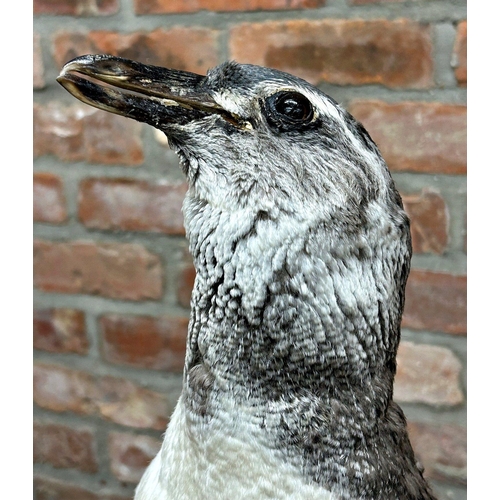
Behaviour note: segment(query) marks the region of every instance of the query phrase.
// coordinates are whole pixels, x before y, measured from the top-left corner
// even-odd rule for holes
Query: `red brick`
[[[34,370],[34,402],[42,408],[57,412],[71,412],[83,415],[95,415],[121,425],[138,428],[149,428],[159,430],[165,430],[170,409],[165,395],[143,388],[128,380],[107,376],[98,376],[85,372],[54,365],[35,363]]]
[[[184,364],[188,319],[180,317],[165,317],[157,318],[142,316],[109,315],[101,317],[100,322],[103,338],[102,350],[104,358],[110,362],[134,366],[178,372],[182,372]]]
[[[34,311],[33,322],[33,326],[34,348],[50,352],[61,353],[67,353],[71,352],[85,355],[88,351],[88,340],[86,334],[85,321],[84,312],[72,309],[44,309]]]
[[[165,14],[196,12],[201,10],[216,11],[244,11],[267,10],[281,10],[302,9],[317,8],[325,5],[325,0],[233,0],[229,2],[226,0],[192,0],[188,1],[182,0],[134,0],[134,5],[136,14]]]
[[[460,384],[461,363],[451,350],[440,346],[415,344],[411,342],[401,342],[397,357],[397,371],[394,388],[394,399],[399,402],[424,403],[436,406],[451,406],[459,404],[465,400]]]
[[[39,34],[34,33],[33,36],[33,89],[41,89],[45,87],[44,71],[42,51],[41,44],[41,39]]]
[[[55,174],[47,173],[35,173],[33,179],[33,218],[35,222],[60,223],[66,221],[67,217],[66,206],[66,202],[63,190],[63,184],[61,178]]]
[[[455,69],[455,76],[459,86],[467,86],[467,21],[460,22],[457,28],[457,32],[452,59],[452,65]]]
[[[466,428],[452,424],[445,424],[437,425],[413,422],[408,422],[408,428],[410,439],[417,457],[425,469],[425,476],[435,480],[440,480],[465,485],[467,474],[467,433]]]
[[[35,157],[52,154],[65,161],[85,161],[93,163],[135,165],[141,164],[144,158],[141,137],[142,124],[132,120],[80,104],[67,106],[54,102],[44,105],[34,104],[34,134],[33,149]]]
[[[435,102],[411,102],[389,103],[377,100],[354,101],[350,107],[351,113],[363,124],[379,147],[390,169],[396,171],[410,171],[424,173],[465,174],[467,157],[467,133],[466,106],[446,104]]]
[[[36,500],[119,500],[131,500],[129,496],[124,496],[107,492],[101,486],[98,493],[89,490],[77,485],[50,478],[39,476],[35,476],[34,481],[34,489],[36,496]]]
[[[91,414],[98,412],[96,404],[88,395],[94,393],[94,377],[86,373],[56,366],[40,364],[36,363],[34,367],[34,400],[40,407],[58,412],[70,411],[82,414]]]
[[[159,257],[149,252],[142,245],[117,243],[99,244],[91,241],[53,242],[36,240],[34,247],[34,281],[37,288],[49,292],[93,294],[113,298],[129,300],[160,299],[162,295],[162,284],[163,276],[161,263]]]
[[[118,179],[92,178],[83,180],[80,184],[79,197],[79,218],[86,227],[108,230],[148,231],[176,235],[185,235],[181,207],[187,188],[187,184],[152,183],[145,181],[126,179]]]
[[[159,451],[161,447],[161,440],[142,435],[135,435],[126,433],[110,432],[108,443],[111,469],[114,475],[121,481],[132,483],[138,483],[149,464]]]
[[[467,327],[467,276],[457,276],[445,273],[433,272],[413,269],[410,274],[406,289],[406,302],[403,317],[402,326],[408,328],[419,330],[428,330],[460,335],[466,335]]]
[[[424,189],[419,193],[402,195],[404,207],[410,218],[411,224],[411,230],[413,253],[433,253],[441,255],[446,249],[448,241],[449,217],[448,209],[442,197],[436,192],[430,189]]]
[[[52,154],[66,161],[86,160],[86,154],[84,140],[84,120],[88,114],[93,112],[91,107],[74,106],[68,107],[55,103],[44,106],[35,103],[34,107],[33,128],[34,126],[33,139],[33,151],[35,157],[47,154]]]
[[[300,20],[254,24],[247,23],[236,26],[230,32],[230,57],[239,61],[272,67],[294,74],[314,83],[323,81],[341,85],[379,84],[397,88],[427,88],[433,86],[432,47],[429,27],[409,20],[329,20],[318,21]]]
[[[84,123],[84,146],[86,154],[83,159],[92,163],[138,165],[143,163],[144,159],[143,148],[141,137],[142,129],[142,124],[132,120],[106,112],[89,108],[94,110],[86,116]]]
[[[125,34],[109,31],[94,31],[87,34],[62,32],[56,35],[54,41],[54,56],[56,63],[60,67],[69,60],[77,56],[90,53],[105,53],[139,61],[147,64],[151,64],[199,73],[205,73],[209,68],[217,65],[218,41],[219,31],[202,28],[175,27],[167,31],[159,29],[149,32],[140,32]]]
[[[91,473],[97,472],[98,468],[96,456],[96,446],[94,433],[87,429],[77,429],[58,424],[35,422],[33,431],[34,435],[34,462],[43,463],[48,463],[57,468],[72,468]]]
[[[34,0],[33,6],[35,14],[65,15],[74,16],[94,16],[111,15],[117,13],[119,9],[119,0],[38,0]]]

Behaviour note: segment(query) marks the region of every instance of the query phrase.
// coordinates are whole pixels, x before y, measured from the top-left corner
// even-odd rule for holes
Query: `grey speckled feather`
[[[416,461],[408,437],[404,415],[392,399],[405,286],[411,257],[409,222],[387,168],[377,148],[363,127],[332,99],[304,81],[284,73],[256,66],[225,63],[204,76],[159,68],[109,56],[84,56],[68,63],[58,79],[74,96],[93,106],[151,124],[166,133],[172,148],[178,153],[190,186],[184,204],[185,225],[196,270],[182,394],[166,433],[163,448],[146,473],[137,491],[136,499],[232,498],[403,499],[425,500],[434,498]]]

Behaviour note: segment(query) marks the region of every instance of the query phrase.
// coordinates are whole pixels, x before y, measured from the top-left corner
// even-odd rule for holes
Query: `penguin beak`
[[[173,125],[183,125],[211,114],[217,114],[234,125],[238,124],[239,118],[223,109],[203,86],[206,76],[144,64],[126,59],[107,55],[85,55],[69,61],[63,68],[57,80],[68,92],[81,101],[96,108],[144,122],[165,131]]]

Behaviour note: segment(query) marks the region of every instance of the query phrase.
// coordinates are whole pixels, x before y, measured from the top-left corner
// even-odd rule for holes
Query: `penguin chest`
[[[193,418],[186,409],[181,398],[173,414],[165,435],[164,443],[161,450],[149,466],[138,487],[135,500],[188,500],[216,499],[221,500],[256,499],[289,499],[333,500],[338,497],[316,484],[308,484],[297,468],[287,462],[283,454],[270,447],[270,438],[258,424],[236,412],[221,412],[209,421],[203,418]]]

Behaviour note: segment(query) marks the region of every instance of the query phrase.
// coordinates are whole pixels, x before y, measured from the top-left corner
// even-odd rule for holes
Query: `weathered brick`
[[[458,24],[456,38],[452,58],[452,65],[454,68],[456,80],[460,86],[467,86],[467,21],[464,21]]]
[[[82,414],[91,414],[97,412],[96,404],[87,395],[93,393],[94,380],[93,376],[84,372],[76,371],[56,366],[35,363],[33,371],[34,377],[34,400],[40,407],[59,412],[70,411]]]
[[[113,298],[129,300],[159,299],[162,295],[163,272],[159,257],[149,252],[142,246],[137,244],[115,243],[100,244],[90,241],[55,242],[36,240],[34,246],[34,281],[37,288],[49,292],[93,294]]]
[[[144,160],[143,147],[141,137],[142,125],[136,121],[99,110],[92,110],[94,111],[86,116],[84,124],[84,145],[86,153],[85,158],[87,161],[95,163],[114,164],[137,165],[142,164]]]
[[[321,7],[325,4],[325,0],[233,0],[229,2],[226,0],[193,0],[189,1],[181,0],[134,0],[134,6],[136,14],[166,14],[196,12],[201,10],[216,11],[227,11],[225,12],[238,11],[273,10],[309,9]]]
[[[35,222],[60,223],[66,221],[67,217],[66,206],[66,202],[63,190],[63,183],[60,177],[54,174],[43,172],[33,174],[33,218]]]
[[[88,352],[88,340],[86,334],[84,313],[78,310],[61,308],[59,309],[50,309],[34,310],[33,319],[33,338],[34,348],[46,351],[59,353],[70,352],[84,354]]]
[[[464,396],[460,386],[461,363],[451,350],[440,346],[430,345],[422,345],[405,341],[400,344],[397,357],[397,370],[394,387],[394,397],[396,401],[401,402],[424,403],[437,406],[450,406],[459,404],[464,401]]]
[[[128,380],[107,376],[98,376],[85,372],[54,365],[35,363],[34,370],[34,400],[37,405],[45,409],[58,412],[68,411],[85,415],[97,415],[104,419],[126,426],[138,428],[150,428],[158,430],[165,430],[170,409],[165,395],[150,390],[139,386]]]
[[[412,244],[414,253],[429,253],[442,254],[446,249],[448,241],[449,215],[447,207],[445,202],[438,192],[431,189],[423,189],[420,193],[408,194],[403,194],[402,197],[405,209],[410,219],[411,225]]]
[[[34,32],[33,37],[33,89],[40,89],[45,87],[44,71],[43,60],[40,35]]]
[[[98,16],[115,14],[119,9],[119,0],[37,0],[33,1],[34,14],[66,15],[75,16]]]
[[[33,138],[33,151],[35,157],[47,154],[52,154],[64,160],[69,161],[84,160],[86,154],[84,142],[84,120],[88,114],[93,112],[90,106],[83,107],[79,105],[67,107],[57,103],[51,103],[48,105],[40,105],[35,103],[34,108],[33,125],[34,129]]]
[[[404,88],[427,88],[433,86],[432,47],[429,27],[409,20],[329,20],[320,21],[296,20],[282,22],[246,23],[232,28],[230,32],[230,57],[239,61],[272,67],[289,72],[314,83],[323,81],[343,85],[381,84],[389,87]]]
[[[413,269],[410,274],[406,288],[406,302],[403,317],[402,326],[408,328],[419,330],[428,330],[460,335],[465,335],[467,330],[467,276],[457,276],[445,273],[433,272]]]
[[[100,323],[103,339],[102,346],[104,359],[114,363],[121,363],[133,366],[164,370],[168,371],[181,372],[184,366],[185,351],[188,319],[180,317],[162,317],[158,318],[143,316],[106,315],[100,318]]]
[[[467,477],[467,433],[466,428],[452,424],[445,424],[437,425],[424,423],[408,422],[408,431],[416,456],[425,468],[425,476],[434,479],[466,485]]]
[[[146,181],[127,179],[90,178],[84,180],[80,183],[79,196],[79,218],[86,227],[108,230],[148,231],[176,235],[181,235],[185,233],[181,208],[187,188],[186,184],[151,183]]]
[[[111,470],[118,479],[125,482],[134,483],[139,482],[146,468],[159,451],[161,447],[161,441],[150,436],[127,434],[129,433],[110,432],[108,441]]]
[[[131,500],[129,496],[124,496],[107,492],[106,488],[100,487],[98,492],[91,491],[80,486],[51,478],[40,476],[35,476],[34,481],[34,491],[36,495],[36,500],[120,500]]]
[[[189,27],[177,27],[167,30],[158,29],[150,32],[140,32],[125,34],[109,31],[93,31],[87,34],[63,32],[57,34],[54,39],[54,57],[57,65],[61,66],[69,60],[77,56],[90,53],[105,53],[139,61],[145,63],[200,73],[204,73],[211,67],[217,65],[218,42],[219,32],[215,30]]]
[[[53,423],[34,422],[33,436],[34,446],[33,454],[34,456],[34,462],[43,463],[50,463],[53,467],[60,468],[72,468],[91,473],[97,472],[98,468],[96,456],[96,446],[94,433],[88,429],[75,429],[75,428]]]
[[[351,103],[350,112],[363,124],[379,147],[390,169],[396,171],[411,171],[423,173],[466,174],[467,150],[467,131],[466,106],[447,104],[436,102],[410,102],[388,103],[377,100],[362,100]]]
[[[65,161],[87,161],[93,163],[135,165],[141,164],[144,158],[141,138],[142,124],[129,119],[79,104],[68,106],[55,102],[45,105],[34,104],[34,134],[33,149],[35,157],[52,154]]]

